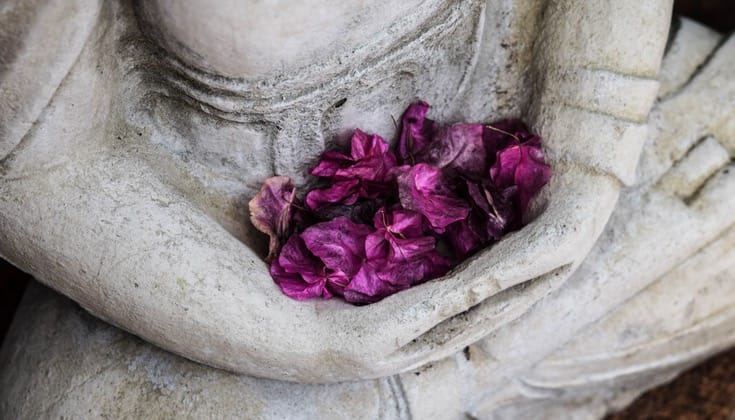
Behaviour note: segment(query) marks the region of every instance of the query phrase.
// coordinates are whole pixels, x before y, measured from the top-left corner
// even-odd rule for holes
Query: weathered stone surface
[[[136,7],[127,2],[90,2],[83,11],[69,7],[58,25],[80,27],[79,54],[46,104],[33,122],[10,120],[5,128],[22,136],[0,135],[0,254],[99,317],[180,355],[234,371],[293,381],[326,382],[391,375],[446,357],[513,321],[573,273],[601,233],[623,185],[633,183],[636,162],[645,138],[645,121],[656,94],[658,70],[669,26],[670,1],[599,1],[473,0],[460,2],[425,1],[407,17],[399,9],[346,7],[363,2],[310,2],[337,21],[328,30],[308,24],[291,27],[315,42],[279,47],[247,39],[259,28],[250,26],[227,43],[205,48],[221,38],[221,28],[275,13],[265,5],[252,3],[252,16],[224,13],[234,7],[225,1],[211,7],[212,15],[193,15],[177,2],[157,1]],[[367,307],[351,307],[339,301],[300,303],[284,297],[271,281],[259,253],[261,241],[246,224],[245,203],[264,178],[278,172],[298,178],[323,147],[356,126],[391,137],[394,117],[416,96],[434,103],[433,117],[446,121],[521,116],[544,136],[556,176],[535,205],[535,221],[438,281],[433,281]],[[275,39],[285,35],[300,7],[270,20],[257,20]],[[18,91],[19,60],[3,56],[2,88]],[[47,8],[14,0],[7,4],[33,18]],[[58,50],[41,43],[28,47],[37,57],[54,56]],[[30,26],[22,18],[2,27],[3,33],[21,33]],[[347,34],[342,47],[333,43]],[[361,24],[344,24],[348,17]]]
[[[39,286],[32,288],[0,356],[0,418],[88,417],[407,418],[594,418],[620,407],[647,388],[668,379],[697,360],[734,343],[735,156],[735,42],[685,19],[674,26],[658,84],[657,75],[668,33],[670,2],[499,0],[381,2],[310,0],[284,10],[279,2],[59,2],[7,0],[2,6],[0,23],[0,253],[96,315],[178,355],[251,375],[240,376],[177,357],[89,316],[71,302]],[[392,119],[416,96],[434,103],[433,118],[446,121],[521,116],[543,135],[556,175],[534,207],[535,221],[457,269],[450,275],[366,307],[351,307],[337,301],[299,303],[282,296],[270,280],[260,254],[260,239],[246,223],[245,203],[264,178],[278,172],[299,179],[321,149],[358,126],[391,137]],[[287,382],[333,382],[323,385]]]
[[[729,90],[713,89],[706,99],[692,85],[725,87],[729,78],[726,67],[735,53],[735,44],[729,41],[707,52],[712,57],[702,68],[680,67],[690,81],[673,94],[663,92],[652,112],[650,133],[641,160],[641,169],[657,167],[658,177],[643,176],[637,185],[624,191],[604,233],[578,270],[560,287],[511,324],[483,339],[478,345],[498,366],[499,372],[486,386],[473,413],[515,416],[595,418],[622,407],[646,389],[668,380],[700,359],[735,344],[735,284],[733,280],[735,237],[735,172],[731,156],[721,157],[730,142],[721,115],[730,115],[735,108],[735,96]],[[691,32],[711,36],[686,19],[672,43],[691,38]],[[710,135],[692,144],[688,117]],[[667,112],[674,103],[688,103],[693,110],[691,117]],[[709,120],[697,110],[713,106],[712,102],[725,106]],[[676,159],[670,153],[682,149],[687,150]],[[678,66],[667,56],[664,65]],[[662,72],[677,73],[665,66]]]
[[[9,344],[0,355],[0,417],[10,419],[82,418],[228,418],[267,419],[374,419],[378,418],[401,419],[403,401],[394,378],[349,384],[306,385],[240,376],[192,362],[161,350],[92,317],[71,301],[38,284],[31,284],[17,314],[17,318],[6,339]]]
[[[433,419],[494,418],[593,419],[624,406],[643,391],[667,380],[708,355],[735,344],[735,261],[731,258],[735,243],[735,169],[730,161],[709,159],[725,150],[731,153],[730,121],[712,123],[712,133],[677,160],[672,158],[661,175],[625,189],[611,219],[589,255],[567,279],[564,271],[516,287],[434,329],[435,338],[476,341],[459,352],[409,372],[377,379],[321,385],[300,384],[241,376],[200,365],[164,351],[91,317],[71,302],[38,285],[30,289],[0,355],[0,418],[112,417],[169,417],[328,418]],[[643,159],[657,159],[653,153],[662,141],[679,149],[665,134],[687,122],[665,117],[669,100],[686,101],[686,95],[699,95],[683,86],[677,95],[662,93],[656,105]],[[722,74],[711,68],[727,62],[726,56],[735,55],[735,48],[724,43],[700,72]],[[508,305],[504,312],[496,310],[511,293],[537,302],[529,309],[524,304]],[[495,326],[494,331],[483,339],[462,325]],[[710,99],[735,108],[735,97],[714,97]],[[693,28],[686,20],[673,43]],[[416,341],[411,346],[430,346],[436,343]],[[688,176],[703,171],[711,174],[706,177]],[[702,153],[703,146],[717,153]],[[721,163],[713,171],[712,161]]]

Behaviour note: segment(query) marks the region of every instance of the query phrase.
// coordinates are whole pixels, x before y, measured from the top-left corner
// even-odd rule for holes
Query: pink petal
[[[395,208],[391,211],[381,208],[375,212],[373,222],[376,229],[381,230],[388,230],[391,232],[399,234],[405,237],[415,237],[424,235],[423,222],[423,216],[417,212],[400,208]]]
[[[443,176],[441,171],[423,162],[411,167],[405,166],[399,168],[397,178],[400,202],[403,207],[423,214],[436,232],[441,233],[446,226],[456,221],[463,219],[468,215],[470,208],[468,203],[457,196],[450,187],[448,182]]]
[[[296,300],[304,300],[315,297],[329,298],[333,295],[326,288],[326,281],[314,282],[310,283],[305,281],[300,274],[287,273],[282,268],[275,260],[270,267],[270,273],[275,282],[281,289],[284,294]]]
[[[444,169],[451,173],[475,180],[486,177],[489,166],[483,135],[485,128],[480,124],[461,123],[442,127],[427,148],[425,154],[425,161],[440,169]]]
[[[322,262],[317,258],[312,253],[307,247],[300,235],[294,234],[287,241],[277,259],[273,263],[278,263],[282,270],[287,273],[297,274],[312,273],[319,273],[323,272],[324,266]]]
[[[293,214],[292,207],[296,201],[296,190],[291,179],[284,176],[276,176],[266,180],[258,194],[249,202],[250,218],[255,228],[269,236],[269,251],[266,259],[267,263],[272,260],[278,252],[282,243],[291,233]]]
[[[398,291],[406,288],[409,286],[396,286],[391,283],[384,280],[379,276],[374,265],[370,264],[364,264],[348,286],[344,291],[344,297],[347,302],[363,304],[372,303]]]
[[[360,181],[356,179],[352,180],[336,182],[330,186],[325,188],[312,190],[307,193],[305,201],[308,207],[315,211],[331,204],[345,204],[350,205],[355,203],[359,197],[360,193]]]
[[[316,224],[306,229],[301,236],[307,248],[324,263],[328,269],[342,272],[350,276],[354,275],[359,269],[365,257],[365,238],[374,230],[369,226],[356,223],[345,217],[339,217],[331,221]]]
[[[551,167],[545,164],[543,152],[540,147],[540,139],[536,137],[529,141],[516,145],[510,146],[498,153],[496,162],[490,169],[490,175],[492,182],[498,187],[502,189],[517,185],[519,192],[519,202],[520,216],[524,215],[530,201],[549,180],[552,174]]]
[[[365,263],[344,292],[344,297],[348,302],[359,303],[373,303],[401,290],[443,275],[448,271],[450,265],[448,260],[435,252],[430,252],[412,260],[399,262],[381,261],[369,261]]]
[[[326,287],[327,282],[325,276],[319,276],[318,273],[325,273],[325,268],[322,263],[309,252],[301,238],[297,235],[292,235],[284,246],[279,256],[270,264],[270,272],[272,277],[286,295],[298,300],[302,300],[314,297],[330,298],[332,295]]]
[[[351,155],[354,160],[358,160],[370,156],[374,156],[389,153],[389,145],[384,139],[376,135],[370,135],[358,129],[356,129],[351,139]]]
[[[321,159],[318,165],[310,171],[311,175],[323,177],[333,177],[339,169],[346,167],[353,163],[353,159],[349,156],[347,156],[338,152],[329,151],[322,154]]]
[[[438,128],[438,124],[432,120],[425,118],[429,108],[429,104],[425,102],[421,101],[410,105],[404,113],[401,122],[401,133],[398,146],[399,150],[399,154],[403,162],[413,164],[417,162],[417,158],[432,140]]]
[[[489,165],[494,165],[497,152],[504,149],[510,145],[520,143],[522,136],[529,134],[527,126],[519,120],[515,119],[508,119],[494,122],[484,125],[483,137]]]

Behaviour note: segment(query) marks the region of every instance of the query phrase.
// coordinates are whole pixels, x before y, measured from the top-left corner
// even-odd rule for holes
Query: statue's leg
[[[28,288],[0,354],[0,419],[82,418],[153,418],[344,419],[405,419],[407,409],[399,380],[393,377],[362,382],[325,385],[309,385],[240,376],[193,362],[159,349],[133,336],[94,318],[70,300],[37,283],[31,283]]]

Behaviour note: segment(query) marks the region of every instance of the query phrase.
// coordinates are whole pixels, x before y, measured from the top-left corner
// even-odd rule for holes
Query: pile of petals
[[[409,105],[402,118],[396,152],[382,137],[354,130],[349,151],[326,151],[310,173],[321,183],[300,197],[291,179],[284,176],[271,177],[249,204],[252,224],[270,238],[268,260],[273,279],[287,296],[300,300],[337,295],[354,304],[372,303],[396,292],[445,274],[454,265],[521,226],[530,201],[551,178],[551,169],[544,161],[540,137],[530,133],[522,121],[506,120],[488,124],[461,123],[443,126],[425,117],[430,106],[424,101]]]

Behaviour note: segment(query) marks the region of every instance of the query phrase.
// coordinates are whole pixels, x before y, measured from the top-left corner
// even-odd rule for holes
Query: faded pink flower
[[[490,177],[494,185],[501,189],[505,189],[514,186],[518,188],[517,206],[520,218],[524,216],[530,201],[550,179],[552,174],[552,168],[545,163],[543,152],[540,146],[540,137],[528,134],[524,142],[510,146],[498,152],[496,162],[490,169]]]
[[[487,171],[489,167],[488,156],[483,138],[485,127],[480,124],[461,123],[443,127],[439,129],[434,139],[426,148],[422,160],[440,169],[444,169],[447,173],[460,176],[474,180],[479,180],[487,176]]]
[[[429,108],[429,104],[423,101],[419,101],[410,105],[404,113],[401,122],[401,132],[398,145],[398,153],[403,163],[412,165],[421,160],[417,159],[432,140],[439,126],[435,121],[425,118]]]
[[[306,197],[306,204],[313,210],[319,210],[326,206],[334,204],[354,204],[358,198],[368,198],[373,199],[388,192],[393,186],[393,178],[392,171],[397,165],[395,155],[389,150],[389,146],[385,140],[376,135],[369,135],[357,129],[351,139],[351,152],[349,156],[338,152],[325,152],[320,162],[310,173],[313,175],[331,179],[334,183],[328,187],[310,191]]]
[[[467,217],[470,207],[468,203],[459,197],[451,187],[448,179],[437,169],[425,163],[420,163],[413,166],[404,166],[397,168],[397,179],[400,203],[405,208],[422,214],[436,232],[441,233],[447,225]]]
[[[269,236],[269,251],[265,261],[269,262],[277,255],[281,245],[289,236],[292,232],[293,209],[294,205],[298,205],[295,186],[290,178],[283,176],[276,176],[266,180],[260,191],[249,203],[251,221],[256,228]]]

